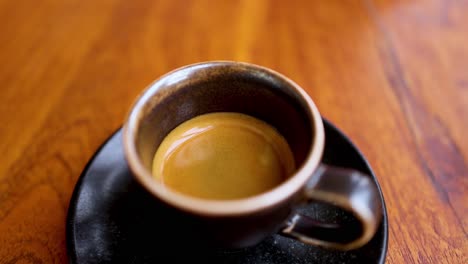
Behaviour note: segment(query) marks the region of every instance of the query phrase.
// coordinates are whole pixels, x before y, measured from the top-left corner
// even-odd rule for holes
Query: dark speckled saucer
[[[345,252],[331,250],[310,246],[286,237],[274,234],[256,246],[236,251],[220,251],[204,252],[192,251],[190,246],[180,246],[165,242],[170,239],[174,240],[169,223],[160,224],[159,210],[152,210],[154,201],[131,176],[124,157],[122,145],[121,129],[108,139],[96,153],[84,170],[76,186],[70,203],[67,221],[67,234],[68,252],[71,263],[87,264],[92,263],[238,263],[367,263],[384,263],[387,250],[388,230],[387,216],[382,194],[383,212],[383,220],[374,238],[365,246],[357,250]],[[363,156],[345,135],[327,121],[324,121],[326,137],[326,143],[323,162],[331,165],[354,168],[370,175],[377,185],[377,181],[371,169]],[[323,221],[339,221],[347,217],[345,213],[336,208],[322,204],[314,204],[300,209],[302,213],[311,215]]]

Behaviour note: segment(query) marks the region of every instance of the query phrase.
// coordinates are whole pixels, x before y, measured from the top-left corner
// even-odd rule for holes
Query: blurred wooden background
[[[102,142],[120,126],[132,102],[145,86],[161,75],[177,67],[196,62],[221,59],[246,61],[272,68],[288,76],[306,89],[324,115],[349,135],[368,158],[378,177],[385,195],[391,225],[387,263],[468,263],[468,15],[468,0],[403,0],[249,1],[210,1],[42,0],[0,0],[0,263],[62,263],[67,261],[65,245],[65,218],[71,193],[83,167]]]

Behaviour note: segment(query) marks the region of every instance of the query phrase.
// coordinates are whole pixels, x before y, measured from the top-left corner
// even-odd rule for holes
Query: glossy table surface
[[[285,74],[304,88],[316,103],[322,114],[345,132],[365,154],[379,179],[387,204],[390,232],[387,263],[468,263],[468,15],[468,0],[445,0],[267,1],[172,1],[74,0],[14,1],[0,0],[0,204],[0,263],[67,263],[65,228],[66,213],[73,188],[84,166],[103,141],[121,125],[134,99],[152,81],[166,72],[187,64],[210,60],[237,60],[263,65]]]

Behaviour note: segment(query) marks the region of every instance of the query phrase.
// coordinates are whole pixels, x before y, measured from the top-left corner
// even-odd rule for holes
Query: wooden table
[[[0,0],[0,263],[66,263],[65,219],[71,193],[83,167],[103,141],[121,125],[132,102],[145,86],[159,76],[179,66],[207,60],[241,60],[267,66],[290,77],[306,89],[324,115],[346,132],[368,158],[380,181],[386,200],[390,225],[388,263],[468,263],[468,15],[468,2],[460,0],[403,0],[249,1],[178,1],[74,0],[12,1]]]

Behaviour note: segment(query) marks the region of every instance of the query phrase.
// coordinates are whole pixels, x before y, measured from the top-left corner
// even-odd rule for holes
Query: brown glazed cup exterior
[[[240,248],[254,245],[273,233],[277,232],[309,244],[345,250],[357,248],[367,243],[373,236],[381,219],[381,204],[376,186],[364,175],[348,169],[333,168],[320,163],[325,141],[322,119],[314,103],[302,88],[284,76],[267,68],[245,63],[224,61],[214,61],[196,64],[177,69],[163,76],[152,84],[142,93],[133,106],[124,125],[123,136],[126,159],[134,176],[155,201],[165,205],[171,213],[165,213],[160,216],[170,218],[176,227],[160,227],[174,229],[173,233],[178,241],[196,241],[197,245],[212,246],[223,248]],[[179,124],[196,116],[213,112],[239,112],[261,119],[274,126],[287,140],[293,152],[298,169],[288,180],[268,192],[242,199],[225,201],[200,199],[182,194],[167,188],[153,178],[151,174],[152,159],[159,145],[167,134]],[[320,222],[295,212],[296,205],[310,201],[326,202],[345,209],[355,216],[357,224],[344,226]]]

